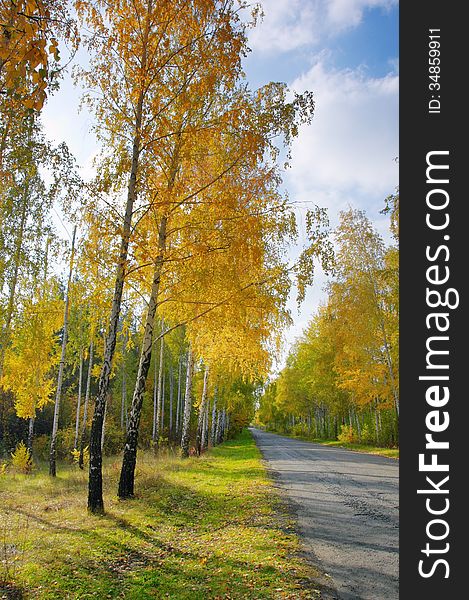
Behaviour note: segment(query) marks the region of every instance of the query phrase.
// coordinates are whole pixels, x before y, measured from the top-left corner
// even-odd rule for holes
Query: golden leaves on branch
[[[48,87],[58,69],[60,54],[58,36],[70,41],[75,45],[78,38],[72,22],[68,16],[68,5],[64,0],[18,0],[14,2],[2,2],[0,6],[0,93],[19,106],[31,111],[40,111],[45,101]]]
[[[39,294],[25,299],[20,313],[15,323],[11,337],[11,344],[6,350],[4,362],[4,374],[1,380],[1,385],[15,394],[15,409],[18,416],[22,418],[28,418],[35,417],[36,411],[52,400],[56,384],[54,370],[60,358],[59,349],[57,338],[62,323],[63,309],[63,302],[53,294]]]

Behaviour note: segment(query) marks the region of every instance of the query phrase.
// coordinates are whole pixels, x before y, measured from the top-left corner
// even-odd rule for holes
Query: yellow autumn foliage
[[[55,387],[55,374],[53,370],[60,357],[58,352],[57,333],[61,326],[63,310],[63,301],[47,296],[39,298],[29,298],[24,301],[21,313],[17,319],[12,333],[10,346],[5,353],[4,368],[1,384],[4,388],[13,392],[15,397],[15,409],[18,416],[22,418],[30,418],[35,416],[36,410],[41,408],[51,400]]]
[[[33,467],[33,462],[32,457],[30,451],[21,440],[16,447],[15,451],[10,454],[12,459],[11,463],[14,468],[22,473],[30,473]]]

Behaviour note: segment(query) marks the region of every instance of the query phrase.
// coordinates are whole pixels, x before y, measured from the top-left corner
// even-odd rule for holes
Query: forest
[[[243,21],[248,5],[204,0],[197,2],[133,1],[47,2],[2,3],[1,92],[1,223],[0,246],[1,334],[0,367],[1,381],[0,426],[2,452],[27,471],[34,456],[49,461],[49,474],[55,478],[61,460],[76,460],[80,468],[89,468],[88,508],[92,512],[103,512],[102,455],[123,452],[118,497],[133,497],[138,447],[158,449],[161,444],[179,446],[184,457],[237,432],[250,421],[284,325],[288,322],[287,297],[295,281],[300,299],[313,276],[315,260],[327,263],[331,255],[325,210],[315,207],[308,213],[308,239],[297,261],[289,261],[288,249],[297,239],[295,213],[282,189],[282,172],[299,125],[310,122],[315,107],[311,94],[290,94],[283,83],[272,83],[252,91],[244,78],[240,60],[248,52],[246,32],[258,17],[255,10]],[[83,99],[95,116],[95,132],[102,146],[93,180],[84,181],[66,144],[55,147],[45,138],[40,119],[46,96],[59,92],[62,71],[80,50],[87,53],[86,67],[75,64],[75,78],[84,89]],[[57,234],[56,217],[67,231],[68,240]]]
[[[118,496],[133,497],[137,448],[180,447],[183,456],[199,453],[237,432],[253,420],[269,428],[331,439],[340,435],[379,445],[398,444],[398,193],[387,198],[383,212],[389,213],[394,244],[387,248],[363,212],[352,209],[341,214],[339,227],[330,232],[326,210],[314,205],[306,214],[308,239],[295,261],[288,252],[298,241],[297,214],[282,186],[282,171],[288,166],[289,150],[300,125],[310,123],[314,112],[313,93],[293,94],[281,82],[250,90],[240,63],[248,51],[247,28],[255,26],[258,11],[233,2],[95,1],[25,1],[3,2],[0,77],[1,92],[0,205],[0,452],[23,470],[31,469],[33,458],[49,462],[50,476],[56,476],[59,461],[75,461],[81,469],[89,468],[89,510],[102,512],[102,456],[123,453]],[[88,55],[87,67],[74,65],[74,79],[84,89],[83,100],[95,115],[95,132],[101,145],[93,180],[84,181],[66,144],[52,145],[44,135],[40,114],[48,95],[59,93],[62,73],[82,50]],[[288,296],[296,291],[299,303],[313,280],[315,263],[331,274],[327,300],[289,353],[286,366],[276,378],[270,374],[273,358],[280,349],[283,329],[289,324]],[[68,234],[65,240],[56,232],[58,218]]]
[[[387,246],[364,213],[351,208],[341,213],[339,224],[333,233],[335,253],[333,272],[327,285],[327,300],[313,316],[307,328],[291,349],[284,368],[278,375],[267,381],[264,394],[260,396],[256,419],[259,424],[275,431],[322,440],[338,440],[345,443],[359,443],[367,445],[398,447],[399,437],[399,198],[398,192],[387,197],[382,211],[389,216],[393,243]]]
[[[0,529],[0,591],[19,599],[27,586],[44,598],[155,597],[155,586],[173,598],[227,598],[229,579],[235,577],[242,597],[270,598],[283,589],[302,599],[306,566],[300,561],[292,568],[296,540],[279,518],[255,444],[244,429],[251,424],[276,432],[322,439],[397,447],[399,416],[398,345],[398,191],[381,201],[393,242],[386,244],[364,212],[351,207],[340,214],[338,227],[331,228],[327,211],[312,199],[307,210],[291,201],[283,181],[300,128],[311,125],[316,107],[313,92],[295,93],[280,81],[252,89],[242,69],[249,51],[248,34],[262,16],[261,8],[239,0],[0,0],[0,482],[6,517]],[[46,135],[41,114],[50,96],[62,94],[61,83],[69,71],[81,92],[83,106],[94,116],[90,133],[100,144],[89,178],[65,143],[55,144]],[[301,304],[319,269],[328,276],[327,299],[289,352],[284,368],[274,375],[274,363],[284,351],[284,331],[292,323],[291,298]],[[222,544],[215,531],[228,527],[227,531]],[[241,553],[253,560],[249,571]],[[89,526],[93,514],[104,519]],[[216,560],[209,573],[202,566]]]

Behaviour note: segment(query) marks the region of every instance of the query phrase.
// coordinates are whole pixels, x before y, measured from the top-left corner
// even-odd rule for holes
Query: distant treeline
[[[288,356],[285,367],[278,376],[269,383],[260,401],[257,417],[258,423],[280,432],[289,432],[324,439],[335,439],[387,446],[398,445],[399,406],[399,358],[398,354],[399,332],[398,328],[399,318],[398,245],[399,195],[388,196],[383,212],[390,215],[392,236],[395,243],[387,247],[363,212],[350,209],[341,214],[340,223],[335,231],[336,252],[334,275],[327,288],[328,299],[313,317],[301,338],[295,343]]]

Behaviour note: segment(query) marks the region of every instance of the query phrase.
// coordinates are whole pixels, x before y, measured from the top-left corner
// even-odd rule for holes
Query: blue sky
[[[313,91],[316,104],[315,115],[311,126],[303,127],[293,145],[291,168],[285,173],[284,182],[291,200],[305,205],[315,203],[328,209],[332,226],[336,224],[339,212],[350,205],[364,210],[385,239],[389,239],[387,219],[380,214],[385,196],[395,191],[398,181],[398,117],[398,3],[394,0],[265,0],[263,4],[264,18],[248,36],[252,51],[243,65],[251,87],[255,88],[269,81],[284,81],[295,91]],[[97,145],[90,130],[93,118],[85,112],[78,113],[80,93],[66,75],[60,91],[46,104],[43,119],[47,135],[57,142],[65,140],[76,157],[86,178],[93,173],[92,160],[97,151]],[[322,288],[326,280],[319,270],[316,284],[308,293],[305,302],[299,312],[293,297],[290,306],[294,323],[285,336],[287,348],[302,331],[324,297]],[[300,239],[304,239],[304,209],[298,208]]]
[[[393,0],[265,0],[263,21],[250,35],[251,52],[245,63],[246,75],[254,87],[270,80],[284,81],[297,92],[308,90],[314,93],[316,105],[314,120],[310,126],[302,128],[293,146],[291,169],[285,173],[284,182],[291,199],[304,204],[314,203],[327,208],[332,226],[337,224],[339,212],[350,205],[365,211],[385,240],[389,241],[388,221],[381,213],[385,197],[394,191],[398,183],[398,165],[395,159],[398,155],[398,78],[399,24],[398,3]],[[289,304],[294,323],[286,333],[286,347],[277,367],[282,366],[289,346],[301,333],[325,296],[323,289],[326,279],[319,268],[315,284],[308,292],[303,306],[298,311],[293,296]],[[300,237],[304,239],[304,209],[297,208]]]
[[[251,35],[251,46],[253,50],[245,64],[246,74],[254,86],[272,80],[290,82],[307,69],[310,61],[321,51],[327,51],[336,68],[366,68],[369,76],[381,77],[387,74],[398,56],[398,3],[391,1],[362,2],[353,0],[341,2],[342,6],[356,7],[360,11],[358,23],[351,20],[338,26],[323,21],[317,25],[315,15],[323,14],[326,6],[335,2],[307,0],[298,1],[278,0],[265,0],[264,5],[264,19]],[[345,10],[344,21],[348,18]]]

